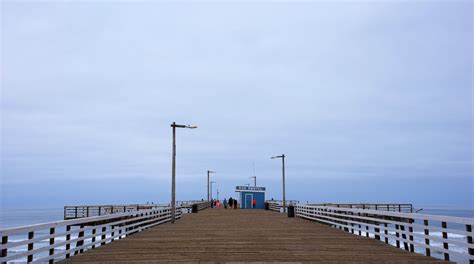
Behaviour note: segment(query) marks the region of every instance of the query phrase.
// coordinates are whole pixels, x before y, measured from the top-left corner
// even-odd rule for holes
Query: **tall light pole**
[[[217,182],[213,181],[210,181],[210,196],[212,200],[212,184]]]
[[[281,158],[282,160],[282,173],[283,191],[283,207],[284,213],[286,210],[286,206],[285,189],[285,155],[283,154],[279,156],[274,156],[270,158],[272,159]]]
[[[248,178],[253,178],[254,180],[254,187],[256,187],[256,176],[253,176]]]
[[[171,194],[172,192],[171,203],[171,223],[175,223],[175,215],[176,207],[175,192],[176,162],[176,128],[186,128],[193,129],[197,128],[197,126],[185,125],[179,125],[174,122],[171,124],[173,135],[172,156],[172,187]]]
[[[209,203],[210,199],[210,174],[212,173],[216,173],[215,171],[207,170],[207,199]]]

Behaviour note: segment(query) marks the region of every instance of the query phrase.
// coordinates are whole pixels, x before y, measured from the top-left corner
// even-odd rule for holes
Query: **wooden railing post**
[[[445,229],[442,233],[443,239],[448,239],[448,235]],[[445,251],[444,255],[444,259],[447,261],[449,261],[450,260],[449,253],[446,253]],[[443,242],[443,248],[447,250],[449,249],[448,243],[447,242]],[[443,221],[444,222],[441,222],[443,230],[444,229],[448,228],[447,227],[447,223]]]
[[[472,248],[468,248],[468,255],[471,259],[469,260],[469,264],[474,264],[474,260],[472,259],[474,255],[474,249]],[[473,239],[472,235],[467,235],[466,237],[468,245],[469,246],[473,244]],[[466,231],[472,233],[472,225],[466,225]]]
[[[409,225],[410,223],[408,230],[409,228],[409,239],[411,243],[410,244],[410,252],[414,252],[414,240],[413,227],[412,225],[414,221],[413,219],[409,219]]]
[[[361,236],[362,236],[362,230],[361,232],[362,228],[361,224],[358,224],[358,235]],[[360,213],[356,213],[358,214],[359,217],[360,215]]]
[[[409,251],[409,247],[407,242],[406,241],[407,237],[405,231],[405,225],[400,225],[400,228],[402,232],[401,232],[404,246],[404,249],[407,251]]]
[[[0,257],[7,257],[8,250],[9,249],[5,248],[3,249],[2,249],[0,253]],[[4,245],[6,245],[8,242],[8,236],[2,236],[2,240],[1,244]],[[2,264],[6,264],[6,262],[2,262]]]
[[[69,243],[71,235],[70,233],[71,229],[71,227],[69,224],[66,228],[67,233],[68,232],[66,236],[66,251],[70,250],[70,243]],[[70,253],[67,253],[66,256],[66,258],[69,258],[70,257]]]
[[[399,225],[397,224],[395,225],[396,233],[396,244],[397,248],[400,248],[400,242],[399,237],[400,239],[400,233],[398,232],[399,228]]]
[[[30,231],[28,234],[28,240],[32,240],[34,237],[34,231]],[[32,251],[34,247],[34,243],[28,243],[28,251]],[[32,254],[27,256],[27,262],[29,263],[33,261],[33,256]]]
[[[424,222],[425,229],[424,230],[425,240],[425,244],[427,247],[425,248],[425,252],[427,256],[431,256],[430,243],[430,239],[428,238],[429,234],[429,230],[428,228],[429,224],[428,220],[425,219]]]
[[[354,234],[354,228],[355,230],[354,226],[354,223],[351,223],[351,233]],[[351,216],[352,215],[355,213],[351,212]],[[352,217],[351,220],[354,220]]]
[[[55,240],[54,236],[49,239],[49,245],[52,246],[54,245],[55,241]],[[49,256],[53,256],[54,254],[55,248],[53,247],[49,249]],[[55,228],[53,227],[51,228],[50,229],[49,235],[50,233],[50,235],[54,235],[55,233]],[[54,263],[54,258],[53,258],[49,260],[49,262],[50,264]]]
[[[384,223],[384,239],[386,244],[389,244],[388,231],[388,224],[386,223]]]
[[[106,227],[104,226],[103,225],[102,230],[101,241],[102,239],[101,245],[105,245],[106,243],[105,238],[106,240],[106,232],[105,234],[106,230]]]
[[[113,224],[111,227],[112,230],[111,235],[111,242],[115,241],[114,240],[115,231],[114,233],[115,230],[115,226]]]
[[[84,238],[83,240],[84,234],[84,230],[80,230],[82,231],[79,231],[78,235],[78,239],[76,243],[76,248],[80,247],[80,246],[84,245]],[[83,253],[83,249],[79,249],[81,250],[75,250],[75,255],[80,254],[78,253]],[[80,228],[83,229],[84,227],[84,225],[80,225]]]
[[[380,232],[380,228],[378,228],[379,224],[379,222],[375,222],[375,225],[378,227],[374,228],[375,235],[375,239],[377,240],[381,240]]]
[[[92,231],[92,236],[93,234],[92,241],[92,249],[95,249],[96,245],[95,247],[96,243],[95,245],[96,239],[96,228],[93,228]]]

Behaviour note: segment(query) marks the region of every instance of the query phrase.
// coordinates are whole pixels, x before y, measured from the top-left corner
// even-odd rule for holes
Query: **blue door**
[[[253,195],[251,194],[245,194],[245,208],[249,209],[252,208],[252,203]]]

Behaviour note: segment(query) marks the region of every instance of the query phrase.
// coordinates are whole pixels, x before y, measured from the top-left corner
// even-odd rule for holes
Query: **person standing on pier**
[[[232,197],[230,197],[228,202],[229,204],[229,209],[233,209],[233,205],[234,201]]]
[[[223,201],[224,207],[226,210],[227,208],[227,204],[228,206],[227,200],[225,197]]]
[[[256,208],[256,200],[254,197],[252,200],[252,208]]]

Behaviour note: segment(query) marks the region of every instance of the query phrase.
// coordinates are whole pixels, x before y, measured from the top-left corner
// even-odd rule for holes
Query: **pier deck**
[[[292,262],[347,263],[435,263],[446,262],[429,257],[407,252],[372,239],[356,236],[328,226],[297,218],[289,218],[284,214],[262,210],[240,210],[208,209],[195,214],[189,214],[184,216],[174,224],[164,224],[84,253],[64,261],[66,263],[115,263],[120,262],[124,263],[183,262],[264,262],[269,261]]]

